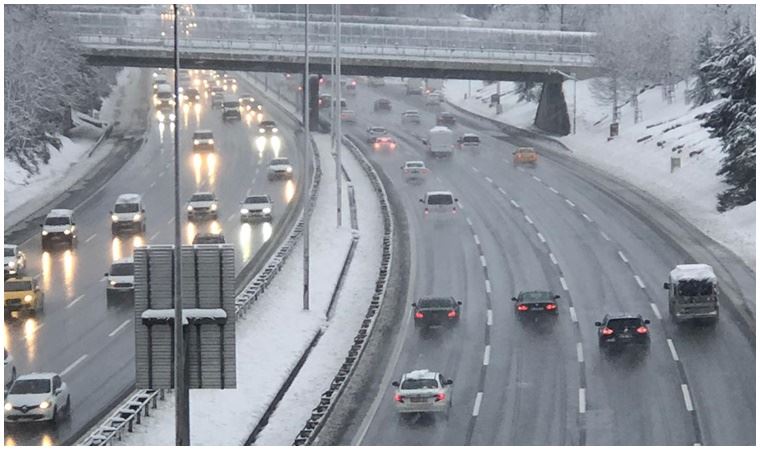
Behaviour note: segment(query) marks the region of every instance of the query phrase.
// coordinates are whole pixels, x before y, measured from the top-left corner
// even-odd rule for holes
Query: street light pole
[[[303,114],[305,151],[309,153],[310,145],[310,126],[309,122],[310,110],[309,87],[310,83],[309,70],[308,30],[309,5],[305,4],[305,30],[304,37],[305,46],[304,55],[305,59],[304,74],[304,90]],[[303,231],[304,235],[303,274],[303,310],[309,310],[309,236],[310,206],[312,205],[307,204],[304,213],[304,227]]]
[[[341,154],[342,144],[341,121],[342,106],[341,99],[341,64],[340,47],[341,33],[340,10],[340,4],[335,5],[336,11],[336,54],[335,63],[337,84],[336,91],[337,93],[335,110],[336,112],[335,131],[336,147],[336,167],[337,189],[337,225],[339,228],[342,224],[342,169]]]
[[[181,293],[181,230],[180,207],[180,178],[179,173],[180,167],[179,144],[179,84],[178,21],[178,6],[173,4],[174,20],[174,118],[174,186],[175,190],[174,201],[175,224],[174,250],[174,371],[176,395],[175,402],[175,446],[190,446],[189,411],[189,390],[187,384],[185,365],[182,304]]]

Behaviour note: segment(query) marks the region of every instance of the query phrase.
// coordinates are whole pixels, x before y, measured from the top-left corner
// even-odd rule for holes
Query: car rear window
[[[428,205],[453,205],[453,199],[450,194],[433,194],[428,196],[427,201]]]
[[[193,194],[192,198],[191,196],[191,201],[212,201],[215,199],[214,198],[213,194]]]
[[[418,301],[417,304],[419,308],[450,308],[454,306],[453,300],[449,298],[423,298]]]
[[[480,141],[479,137],[477,136],[465,136],[462,138],[462,142],[467,143],[479,143]]]
[[[45,225],[56,226],[64,225],[68,225],[70,222],[68,217],[48,217],[45,221]]]
[[[525,292],[520,295],[520,300],[529,302],[534,301],[547,301],[551,300],[551,293],[547,292]]]
[[[11,292],[28,291],[32,290],[32,285],[31,281],[12,281],[10,280],[5,282],[5,292]]]
[[[434,379],[406,379],[401,385],[401,389],[409,390],[422,389],[435,389],[439,387],[438,382]]]
[[[237,101],[227,101],[223,103],[223,106],[226,108],[232,108],[237,109],[239,106],[239,102]]]
[[[627,328],[629,329],[638,327],[638,326],[642,325],[641,320],[637,318],[621,318],[617,319],[610,319],[606,325],[614,330],[621,330]]]
[[[370,130],[371,133],[386,133],[386,129],[381,127],[372,127]]]
[[[19,380],[15,381],[11,388],[9,393],[18,395],[29,394],[38,394],[49,393],[51,390],[51,384],[49,379],[43,379],[39,380]]]
[[[130,263],[119,263],[117,264],[112,264],[111,268],[110,275],[117,276],[129,276],[134,275],[134,264]]]
[[[262,127],[274,127],[276,126],[275,122],[271,121],[262,121],[261,124]]]
[[[245,203],[250,203],[248,204],[255,203],[268,203],[269,201],[268,197],[264,196],[251,196],[246,198]]]
[[[120,203],[115,205],[114,211],[117,213],[125,213],[138,212],[139,210],[139,205],[135,203]]]
[[[194,134],[194,139],[203,139],[205,140],[209,139],[213,139],[213,133],[211,132],[197,132],[195,133]]]
[[[424,168],[424,164],[420,162],[418,163],[408,163],[406,164],[407,168]]]
[[[15,256],[14,249],[12,248],[5,248],[4,251],[4,256],[6,257],[10,257]]]
[[[270,165],[285,165],[290,164],[288,159],[286,158],[277,158],[272,160],[271,159]]]
[[[686,296],[698,296],[711,295],[713,292],[713,286],[711,282],[704,280],[682,280],[678,282],[677,290],[679,295]]]

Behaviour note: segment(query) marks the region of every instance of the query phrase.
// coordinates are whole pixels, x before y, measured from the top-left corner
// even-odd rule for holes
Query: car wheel
[[[67,418],[70,417],[71,413],[71,403],[70,396],[67,396],[67,400],[65,408],[65,415]]]
[[[57,405],[54,409],[53,414],[51,420],[52,424],[57,424],[59,420]]]
[[[9,384],[12,384],[16,379],[17,375],[17,371],[15,366],[12,367],[11,380]]]

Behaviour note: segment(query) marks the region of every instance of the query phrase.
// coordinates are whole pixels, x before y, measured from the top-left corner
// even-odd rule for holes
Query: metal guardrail
[[[308,445],[312,444],[329,416],[343,391],[347,381],[352,375],[358,361],[362,355],[376,323],[377,314],[382,304],[388,281],[389,270],[393,260],[392,245],[392,239],[394,228],[394,223],[385,189],[375,169],[352,141],[344,137],[343,141],[357,159],[367,174],[379,198],[383,220],[384,232],[382,246],[382,258],[373,296],[364,319],[345,360],[331,383],[330,388],[322,394],[319,404],[312,411],[311,416],[295,439],[292,445]]]

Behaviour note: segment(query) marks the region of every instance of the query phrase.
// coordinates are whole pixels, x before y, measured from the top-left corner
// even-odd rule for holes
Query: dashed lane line
[[[485,179],[489,184],[493,184],[493,179],[492,179],[489,177],[485,177]]]
[[[611,240],[607,234],[603,231],[600,231],[600,233],[605,240],[610,241],[611,241]]]
[[[490,281],[487,278],[485,281],[486,292],[489,294],[492,292],[491,287]]]
[[[155,181],[153,182],[149,185],[149,188],[151,188],[155,187],[156,183]]]
[[[477,234],[474,234],[473,237],[476,245],[479,246],[481,245],[480,242],[479,238]]]
[[[468,216],[466,219],[466,223],[467,222],[469,226],[472,226],[473,224],[470,218]]]
[[[89,242],[96,237],[97,234],[96,233],[87,238],[84,242],[87,243]]]
[[[236,213],[231,213],[233,214],[230,214],[226,220],[228,222],[232,220],[236,215]]]
[[[132,321],[129,319],[127,319],[120,325],[110,333],[108,334],[110,335],[107,336],[112,337],[120,331],[130,323]]]
[[[675,348],[673,341],[670,338],[666,339],[666,340],[671,353],[672,359],[675,361],[679,361],[679,357]]]
[[[542,182],[542,179],[534,175],[532,177],[535,181],[540,182]]]
[[[476,396],[475,403],[473,409],[472,416],[476,417],[479,415],[483,394],[482,392],[478,392]]]
[[[576,313],[575,308],[571,306],[569,309],[571,320],[572,322],[576,322],[577,323],[578,321]]]
[[[620,251],[617,252],[622,261],[627,264],[629,263],[629,261],[624,254]]]
[[[645,285],[641,279],[638,275],[634,275],[634,277],[637,283],[640,287],[640,288],[645,289],[646,286]]]
[[[516,202],[514,200],[510,200],[510,202],[514,207],[519,209],[520,207],[520,205]]]
[[[485,347],[483,359],[483,364],[484,366],[488,366],[490,362],[491,345],[486,345]]]
[[[485,255],[480,255],[480,259],[482,267],[486,267],[486,260],[484,256]]]
[[[584,361],[584,357],[582,343],[578,342],[576,345],[577,359],[579,363],[585,362]]]
[[[542,243],[546,243],[546,240],[540,232],[538,232],[537,235],[539,239]]]
[[[650,303],[650,305],[654,313],[658,320],[662,320],[662,316],[656,304],[654,303]]]
[[[88,356],[89,355],[85,354],[82,356],[67,367],[62,371],[60,372],[60,376],[63,377],[64,376],[72,370],[79,364],[87,358]]]
[[[493,311],[490,309],[488,309],[487,312],[487,326],[492,326],[493,324]]]
[[[555,194],[559,194],[559,190],[558,192],[555,188],[552,187],[549,187],[549,190]]]
[[[85,297],[84,293],[76,298],[64,308],[69,309],[72,307],[78,302],[84,298]]]
[[[549,255],[551,260],[554,265],[558,265],[558,262],[555,256],[550,251]]]
[[[149,241],[153,241],[160,233],[160,231],[158,231],[156,232],[149,237]]]
[[[685,384],[681,384],[681,389],[683,394],[685,406],[687,410],[687,411],[691,412],[694,411],[694,410],[689,390],[688,385]]]
[[[475,168],[477,167],[472,166],[472,170],[477,173],[481,172],[478,170],[480,169]]]
[[[506,195],[507,195],[506,191],[501,187],[498,188],[498,189],[501,194]]]
[[[579,388],[579,413],[584,414],[586,411],[586,401],[585,388]]]
[[[574,207],[576,206],[573,202],[568,199],[565,199],[565,201],[569,206]]]
[[[534,223],[530,217],[526,215],[524,215],[524,217],[526,221],[527,222],[532,225],[534,224]]]
[[[560,277],[560,280],[563,290],[568,291],[569,291],[568,287],[564,278],[565,277]]]
[[[593,222],[593,221],[589,216],[584,213],[582,213],[582,215],[587,222]]]

